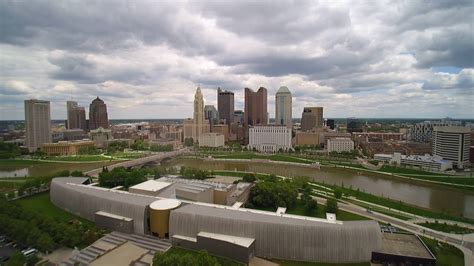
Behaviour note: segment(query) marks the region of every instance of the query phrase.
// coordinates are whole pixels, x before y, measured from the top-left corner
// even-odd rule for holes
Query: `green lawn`
[[[44,215],[60,220],[64,222],[68,222],[73,219],[77,219],[84,223],[91,225],[95,225],[93,223],[87,220],[80,217],[74,215],[59,208],[52,204],[50,200],[49,193],[42,193],[27,197],[14,201],[20,205],[24,208],[36,212],[38,212]]]
[[[433,253],[437,259],[436,264],[438,266],[464,266],[464,256],[463,252],[454,246],[421,236],[423,241]]]
[[[413,174],[428,175],[443,176],[447,176],[447,174],[444,174],[434,173],[426,171],[408,168],[385,165],[378,171],[380,171],[398,174]]]
[[[68,162],[73,161],[87,162],[92,161],[108,161],[112,159],[99,155],[86,155],[82,156],[78,155],[80,156],[52,156],[41,158],[45,160],[60,161],[64,161]]]
[[[292,261],[282,260],[274,260],[272,261],[279,264],[282,266],[371,266],[370,262],[356,263],[328,263],[308,262]]]
[[[278,154],[271,155],[269,156],[261,155],[253,153],[242,153],[240,154],[238,153],[236,154],[214,155],[213,157],[217,159],[265,159],[273,161],[291,162],[296,163],[310,164],[314,161],[310,161],[296,157],[288,155]]]
[[[186,249],[174,246],[166,253],[170,255],[175,254],[182,256],[189,254],[195,256],[196,256],[198,252],[193,250]],[[217,256],[212,256],[216,258],[219,263],[223,266],[241,266],[245,265],[245,264],[229,259]]]
[[[394,200],[387,198],[383,198],[378,196],[348,188],[332,185],[315,182],[312,182],[320,185],[334,189],[337,187],[341,188],[345,196],[352,196],[360,200],[376,204],[387,207],[393,209],[398,210],[409,213],[430,218],[450,220],[463,222],[467,223],[474,224],[474,219],[458,216],[446,213],[437,212],[422,208],[399,201]]]
[[[474,233],[474,230],[468,229],[470,228],[463,227],[456,225],[452,225],[444,223],[431,223],[425,222],[427,223],[417,223],[420,225],[429,228],[439,231],[444,232],[458,234],[465,234]]]
[[[304,216],[308,216],[313,217],[326,219],[326,206],[318,203],[318,207],[316,212],[311,215],[309,215],[305,214],[304,207],[304,206],[299,199],[293,208],[288,208],[286,213],[291,214]],[[369,218],[348,212],[340,210],[338,210],[336,214],[336,216],[337,220],[344,221],[366,220],[369,220]]]

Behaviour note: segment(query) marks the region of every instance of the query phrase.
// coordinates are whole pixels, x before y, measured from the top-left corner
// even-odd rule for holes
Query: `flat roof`
[[[155,192],[159,191],[171,185],[171,183],[167,182],[153,180],[149,180],[136,185],[135,185],[129,188],[134,189],[148,191]]]
[[[99,257],[89,265],[116,265],[120,266],[121,265],[128,266],[131,262],[140,258],[145,254],[149,252],[149,251],[145,249],[131,243],[132,242],[128,242],[128,241],[116,248]]]
[[[396,233],[382,233],[382,248],[379,250],[375,250],[374,252],[403,256],[420,258],[431,259],[435,259],[431,252],[417,236],[412,234]]]
[[[129,221],[129,222],[134,220],[131,218],[118,215],[102,211],[99,211],[95,213],[98,215],[105,216],[116,219],[120,220]]]
[[[235,244],[244,247],[250,247],[250,245],[256,240],[253,238],[240,237],[229,235],[219,234],[201,231],[196,235],[199,236],[214,239],[223,241]]]
[[[181,201],[174,199],[159,199],[161,200],[154,201],[154,202],[150,204],[150,208],[154,210],[168,210],[176,208],[180,206],[181,205]]]

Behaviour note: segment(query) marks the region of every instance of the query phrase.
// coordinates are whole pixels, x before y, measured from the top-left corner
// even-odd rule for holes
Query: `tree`
[[[23,265],[26,263],[26,259],[24,255],[19,251],[15,251],[12,255],[8,261],[6,265],[9,266],[14,266]]]
[[[338,207],[337,200],[334,198],[328,198],[327,201],[326,208],[326,212],[331,213],[337,213],[338,209]]]
[[[243,179],[241,179],[245,182],[249,182],[252,183],[256,181],[256,179],[255,174],[251,173],[246,173],[243,177]]]
[[[187,147],[192,147],[194,145],[194,141],[193,138],[186,138],[184,141],[184,145]]]
[[[318,205],[317,206],[317,201],[313,199],[309,199],[304,206],[304,213],[309,216],[313,216],[317,211]]]
[[[336,188],[334,191],[334,196],[337,200],[338,199],[342,198],[343,193],[341,189],[340,188]]]
[[[171,251],[161,254],[157,252],[153,259],[153,266],[195,266],[193,265],[200,266],[217,266],[221,265],[217,260],[217,259],[211,256],[204,250],[199,251],[196,255],[190,253],[183,255],[177,254],[172,252],[172,249]]]

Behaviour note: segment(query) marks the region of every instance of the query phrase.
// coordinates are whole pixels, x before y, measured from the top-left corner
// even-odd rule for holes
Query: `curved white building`
[[[88,178],[54,178],[51,183],[51,201],[57,206],[112,230],[130,233],[153,235],[160,237],[168,237],[174,245],[178,245],[199,250],[204,249],[210,253],[231,258],[248,263],[249,259],[253,256],[291,260],[323,262],[333,263],[370,261],[372,252],[382,247],[382,237],[377,221],[337,221],[241,208],[171,199],[137,194],[87,185]]]

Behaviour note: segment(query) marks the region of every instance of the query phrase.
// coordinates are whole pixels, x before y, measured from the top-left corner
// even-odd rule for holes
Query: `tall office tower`
[[[261,86],[257,92],[255,92],[249,88],[245,88],[245,97],[244,122],[247,126],[266,125],[268,121],[267,104],[267,89]]]
[[[302,114],[301,125],[301,130],[303,131],[307,131],[311,130],[315,128],[319,128],[323,127],[324,122],[323,117],[323,107],[305,107]]]
[[[89,116],[89,129],[96,129],[100,127],[105,128],[103,129],[109,128],[109,123],[107,109],[106,105],[103,100],[102,100],[98,97],[94,99],[90,105]]]
[[[67,101],[67,129],[80,129],[85,130],[87,129],[86,125],[85,108],[83,107],[78,106],[77,102],[73,101]]]
[[[276,94],[275,99],[276,106],[275,113],[275,124],[278,125],[285,125],[289,128],[292,128],[292,95],[288,88],[285,86],[281,86],[283,87],[280,87]]]
[[[200,88],[198,87],[195,94],[194,101],[194,106],[193,119],[188,119],[184,121],[183,129],[183,133],[184,139],[191,138],[196,142],[198,142],[200,136],[204,133],[209,133],[210,129],[209,121],[205,120],[204,109],[204,102],[202,93]]]
[[[353,117],[351,118],[347,118],[346,123],[347,132],[351,133],[358,132],[363,132],[363,126],[362,121]]]
[[[44,101],[32,99],[24,101],[25,109],[25,119],[26,141],[26,145],[29,151],[33,152],[40,148],[43,143],[52,143],[51,126],[50,105],[50,101]]]
[[[458,126],[435,126],[433,129],[433,139],[432,137],[433,145],[433,152],[432,150],[433,156],[439,156],[443,159],[452,162],[454,166],[461,169],[470,166],[469,157],[470,147],[471,143],[470,134],[470,128],[466,127]]]
[[[219,119],[219,114],[215,107],[212,105],[205,105],[204,109],[205,119],[208,120],[211,125],[216,124],[218,123]]]
[[[335,120],[333,119],[327,119],[326,122],[326,126],[330,128],[332,130],[336,129],[335,128]]]
[[[233,122],[234,110],[234,93],[230,91],[222,90],[218,87],[217,94],[219,119],[224,120],[225,123],[229,125],[229,124]]]

